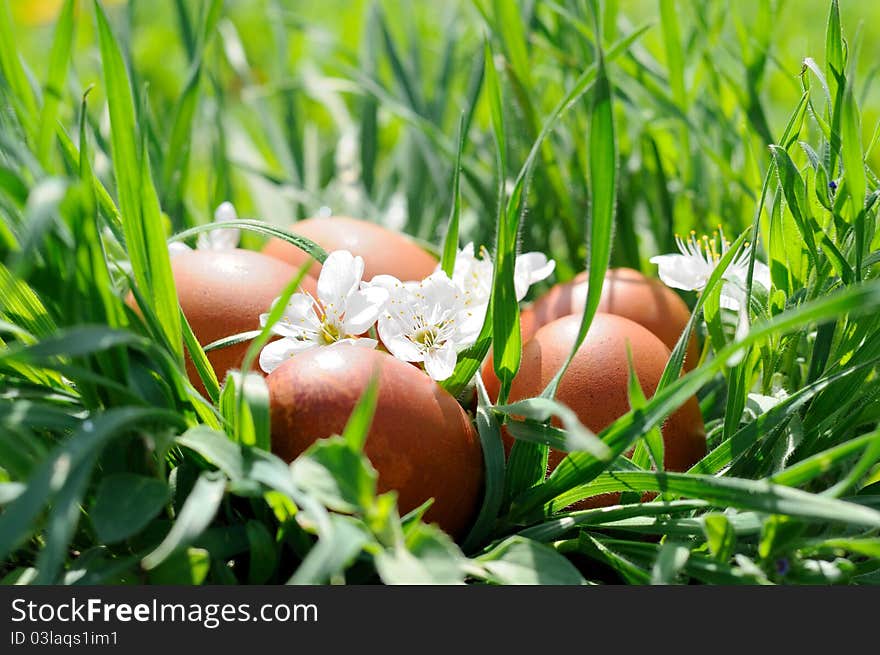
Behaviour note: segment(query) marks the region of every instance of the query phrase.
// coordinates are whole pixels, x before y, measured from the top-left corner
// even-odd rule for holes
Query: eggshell
[[[278,260],[256,252],[240,249],[225,250],[195,250],[182,253],[172,258],[171,263],[180,305],[198,341],[203,346],[222,338],[260,328],[259,315],[268,312],[272,303],[297,274],[296,269]],[[220,381],[224,379],[227,371],[240,367],[250,342],[246,342],[208,352],[207,356]],[[197,389],[204,394],[205,390],[191,360],[187,357],[186,365],[189,378]],[[301,285],[301,289],[314,294],[316,290],[316,281],[307,275]]]
[[[617,268],[607,271],[600,299],[598,311],[625,317],[643,326],[656,335],[670,350],[674,348],[686,326],[690,316],[690,310],[678,294],[658,280],[647,277],[632,268]],[[535,316],[535,330],[560,317],[572,314],[582,315],[586,300],[588,287],[587,275],[585,271],[569,282],[557,285],[534,302],[531,308]],[[691,370],[700,358],[696,338],[692,335],[686,354],[684,369]]]
[[[471,422],[457,401],[420,370],[381,351],[346,345],[328,348],[314,348],[298,354],[266,377],[270,395],[273,451],[289,463],[318,439],[341,433],[353,409],[366,388],[374,371],[380,373],[377,407],[365,445],[365,453],[377,470],[379,492],[397,490],[399,508],[402,513],[411,511],[430,498],[435,499],[426,516],[453,536],[462,536],[475,517],[481,493],[483,471],[481,446]]]
[[[616,315],[600,313],[595,316],[585,340],[559,384],[556,398],[574,411],[584,425],[597,433],[629,411],[627,342],[631,349],[635,371],[646,397],[650,398],[655,392],[670,353],[659,339],[634,321]],[[512,383],[510,402],[538,396],[562,365],[576,340],[581,317],[572,315],[558,319],[540,328],[524,347],[520,370]],[[706,454],[705,428],[696,398],[692,397],[666,420],[661,428],[665,447],[664,462],[666,470],[685,471]],[[594,506],[614,503],[617,495],[609,495],[600,499],[590,499],[578,507]],[[565,453],[551,449],[548,462],[550,471],[565,457]],[[497,382],[487,391],[495,398],[498,391]],[[512,445],[513,439],[505,433],[505,441],[508,448]]]
[[[339,216],[335,217],[319,217],[302,220],[292,225],[290,231],[313,241],[328,251],[344,249],[362,257],[365,263],[364,279],[368,281],[378,274],[392,275],[403,281],[421,280],[431,274],[436,268],[437,260],[409,237],[368,221]],[[267,255],[277,258],[297,268],[306,263],[308,256],[300,249],[281,239],[272,238],[262,250]],[[316,262],[309,271],[317,277],[320,267]]]

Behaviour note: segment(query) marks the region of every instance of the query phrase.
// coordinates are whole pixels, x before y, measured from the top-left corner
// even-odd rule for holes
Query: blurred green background
[[[464,238],[491,244],[495,210],[494,159],[487,103],[477,95],[484,34],[496,42],[513,128],[506,173],[514,178],[544,118],[594,57],[594,36],[588,3],[582,0],[519,2],[525,30],[525,53],[510,48],[503,35],[493,34],[480,12],[491,10],[490,2],[227,0],[217,37],[206,51],[201,88],[183,197],[163,196],[163,207],[175,229],[209,220],[212,206],[229,197],[243,214],[282,224],[323,211],[362,216],[404,229],[436,245],[449,212],[451,171],[459,116],[473,116],[466,147]],[[769,156],[765,146],[780,135],[802,92],[802,60],[813,56],[822,69],[828,2],[683,0],[674,3],[683,50],[682,87],[671,76],[657,0],[622,0],[606,3],[605,47],[642,26],[649,26],[629,52],[613,61],[622,174],[614,262],[647,269],[650,255],[671,250],[673,233],[724,227],[731,234],[750,223]],[[161,161],[161,151],[192,68],[190,48],[202,3],[170,0],[127,2],[112,0],[105,3],[132,62],[138,103],[151,115],[154,171],[162,194],[162,174],[178,164]],[[582,101],[563,117],[544,150],[532,188],[523,245],[551,252],[559,261],[562,279],[582,268],[585,215],[589,200],[584,181],[588,104]],[[871,141],[877,126],[880,3],[851,0],[841,3],[842,20],[856,74],[865,144]],[[108,133],[91,2],[79,5],[74,72],[67,94],[71,100],[94,83],[88,104],[97,133]],[[19,44],[31,69],[42,76],[46,66],[58,1],[12,0]],[[77,102],[64,102],[62,120],[72,126]],[[812,78],[814,104],[821,111],[821,86]],[[110,182],[108,160],[98,160],[97,171]],[[868,162],[879,162],[874,148]]]

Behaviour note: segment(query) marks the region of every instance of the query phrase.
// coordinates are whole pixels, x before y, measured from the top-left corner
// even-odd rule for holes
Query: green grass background
[[[880,403],[880,312],[877,160],[878,90],[877,7],[871,2],[843,2],[838,30],[836,3],[691,0],[404,2],[65,2],[61,20],[44,22],[48,3],[10,1],[2,5],[0,116],[0,569],[6,582],[160,582],[795,583],[876,583],[880,566]],[[576,425],[568,427],[590,443],[544,479],[547,443],[562,444],[567,434],[549,432],[540,420],[565,411],[546,400],[493,408],[483,395],[476,416],[488,469],[484,503],[474,530],[459,544],[420,520],[420,511],[399,518],[392,495],[375,496],[375,473],[359,452],[371,410],[369,393],[343,436],[318,445],[290,469],[269,453],[267,398],[261,380],[236,378],[221,388],[178,312],[165,243],[173,233],[188,240],[222,200],[233,200],[244,222],[248,247],[322,208],[394,224],[435,247],[474,239],[495,254],[492,315],[478,344],[462,356],[447,389],[462,392],[490,346],[505,387],[519,364],[518,309],[511,299],[514,253],[538,248],[558,260],[556,282],[587,268],[597,283],[609,265],[629,265],[653,274],[650,256],[674,250],[673,234],[722,226],[736,247],[749,240],[774,274],[770,295],[752,289],[746,336],[719,307],[719,278],[735,252],[723,259],[702,295],[686,294],[705,353],[701,367],[680,378],[685,335],[652,399],[631,395],[634,410],[593,438]],[[686,474],[654,473],[663,452],[651,430],[694,393],[699,396],[709,435],[709,455]],[[573,500],[608,491],[625,492],[615,509],[564,513]],[[501,457],[498,423],[529,414],[508,463]],[[212,402],[201,401],[181,371],[184,346],[199,366]],[[788,398],[768,412],[755,411],[747,395],[784,389]],[[120,301],[130,286],[141,290],[142,322]],[[599,299],[594,283],[582,335]],[[644,491],[661,492],[654,503],[635,503]]]

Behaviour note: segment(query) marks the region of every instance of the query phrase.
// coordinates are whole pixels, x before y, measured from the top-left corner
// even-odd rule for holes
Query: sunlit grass
[[[146,3],[13,2],[0,7],[0,568],[4,582],[351,583],[545,582],[872,583],[880,582],[880,303],[876,60],[871,53],[878,9],[869,3],[825,3],[760,3],[754,12],[723,2],[538,1],[529,17],[516,2],[477,0],[431,8],[418,2],[306,3],[301,12],[269,0]],[[483,331],[443,387],[465,395],[489,349],[503,390],[495,408],[477,380],[475,418],[487,471],[480,515],[459,545],[416,512],[400,518],[392,495],[377,495],[375,472],[360,452],[376,399],[367,392],[342,436],[319,443],[291,468],[269,452],[268,396],[260,376],[230,376],[222,389],[178,307],[166,243],[206,231],[214,207],[226,199],[236,203],[245,247],[258,248],[267,236],[281,236],[323,261],[323,250],[286,232],[293,220],[326,210],[384,222],[430,244],[450,272],[458,245],[471,241],[489,247],[495,264],[491,306]],[[674,234],[709,233],[720,224],[733,243],[700,294],[684,294],[694,314],[652,399],[631,394],[635,408],[594,437],[548,398],[505,405],[523,348],[513,281],[517,251],[540,250],[557,260],[556,282],[587,269],[592,283],[580,337],[587,333],[608,266],[628,266],[656,275],[650,256],[675,250]],[[695,393],[701,401],[710,452],[687,473],[655,473],[656,427]],[[733,320],[720,306],[722,274],[746,241],[771,270],[769,295],[748,281],[748,320]],[[499,427],[513,417],[546,418],[552,413],[570,421],[554,434],[536,420],[522,422],[506,462]],[[565,512],[573,501],[608,492],[624,492],[619,507]],[[548,438],[579,446],[545,478]],[[704,344],[701,366],[681,376],[690,331]],[[211,401],[197,394],[183,368],[184,356],[193,358]],[[269,335],[266,329],[248,355],[251,362]],[[756,405],[755,394],[777,401],[769,410]],[[653,502],[625,503],[656,491]],[[124,302],[130,289],[139,310]]]

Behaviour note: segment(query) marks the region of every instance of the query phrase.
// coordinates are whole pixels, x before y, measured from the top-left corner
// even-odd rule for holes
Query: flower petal
[[[228,201],[223,201],[216,209],[214,213],[214,221],[218,223],[229,221],[233,221],[238,219],[237,211],[232,203]]]
[[[473,242],[470,242],[457,252],[453,269],[453,279],[456,279],[456,273],[463,273],[476,259],[474,253],[474,246]],[[435,268],[435,272],[442,270],[442,264],[439,262]]]
[[[310,295],[302,293],[295,293],[291,297],[280,320],[272,328],[273,333],[287,337],[302,338],[306,335],[317,334],[321,329],[320,321],[314,310],[314,300]],[[265,326],[269,314],[262,314],[260,318],[261,326]]]
[[[464,308],[464,296],[459,288],[443,271],[432,274],[421,282],[418,288],[414,293],[419,304],[423,305],[423,311],[430,323],[439,319],[444,312],[452,311],[457,312]]]
[[[745,295],[744,289],[738,281],[734,280],[729,280],[724,283],[722,287],[719,301],[722,308],[734,311],[739,312]]]
[[[259,361],[260,368],[267,373],[271,373],[282,364],[298,352],[301,352],[315,346],[315,343],[307,341],[298,341],[294,339],[282,338],[266,345],[260,352]]]
[[[417,362],[423,360],[424,355],[421,349],[415,344],[404,334],[401,323],[386,313],[379,317],[378,328],[378,332],[384,346],[390,353],[399,359],[410,362]]]
[[[459,349],[470,347],[475,343],[483,326],[488,308],[488,303],[480,306],[465,309],[460,315],[456,339],[456,343]]]
[[[363,258],[353,256],[348,250],[338,250],[330,253],[323,264],[317,285],[318,298],[327,313],[342,314],[347,297],[359,287],[363,273],[364,263]]]
[[[546,257],[542,252],[530,252],[519,255],[515,263],[514,279],[517,301],[522,300],[526,295],[530,286],[550,276],[555,268],[555,261]]]
[[[704,261],[697,261],[700,258],[677,254],[668,254],[651,257],[650,262],[658,266],[658,276],[668,286],[684,290],[701,290],[705,284],[707,278]]]
[[[189,247],[189,246],[182,242],[172,242],[168,244],[168,248],[169,256],[172,258],[184,253],[189,252],[193,249]]]
[[[753,281],[757,282],[763,286],[765,290],[770,290],[772,285],[770,269],[767,265],[756,259],[754,266]]]
[[[453,374],[457,360],[457,354],[451,343],[447,342],[441,348],[431,348],[426,352],[424,361],[426,371],[431,378],[435,380],[440,381],[447,379]]]
[[[238,246],[240,238],[240,230],[235,228],[213,230],[199,234],[197,241],[197,248],[201,250],[224,250],[233,249]],[[218,206],[214,214],[214,223],[220,223],[237,220],[238,218],[237,213],[232,203],[225,201]]]
[[[344,333],[350,335],[359,335],[365,333],[375,324],[389,299],[390,295],[389,290],[376,286],[368,286],[350,295],[347,300],[343,322]]]
[[[362,288],[373,287],[379,287],[387,290],[391,292],[404,288],[404,284],[397,278],[391,275],[383,274],[375,276],[369,282],[364,282],[361,286]]]

